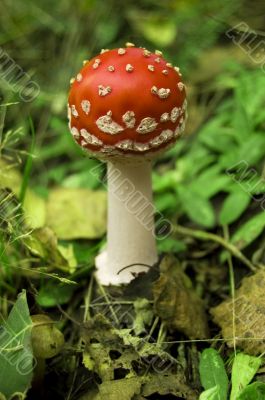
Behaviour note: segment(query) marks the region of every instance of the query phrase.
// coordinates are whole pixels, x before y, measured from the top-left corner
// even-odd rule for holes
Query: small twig
[[[160,345],[166,337],[166,330],[164,329],[165,327],[165,323],[162,321],[160,325],[159,331],[158,333],[157,342],[156,340],[157,345]]]
[[[125,270],[131,267],[136,266],[141,266],[148,267],[150,269],[154,267],[154,265],[151,265],[143,263],[134,263],[129,265],[128,265],[124,267],[117,272],[118,275]]]
[[[215,338],[197,339],[176,340],[174,341],[162,341],[161,344],[177,344],[186,343],[215,342],[233,342],[235,339],[239,341],[260,341],[264,342],[265,338],[265,337],[247,337],[249,338],[238,336],[234,336],[236,337]],[[153,346],[157,346],[157,343],[149,342],[149,344]]]
[[[228,261],[227,259],[229,271],[230,288],[232,303],[232,330],[234,339],[233,342],[233,346],[235,357],[236,355],[236,328],[236,324],[235,320],[236,316],[235,309],[235,286],[234,271],[232,257],[230,253],[228,256]],[[224,232],[224,238],[228,241],[230,238],[229,231],[227,226],[226,224],[223,228]]]
[[[92,295],[93,283],[94,279],[92,274],[90,280],[89,285],[86,296],[85,297],[85,304],[84,306],[85,308],[83,320],[85,322],[89,319],[91,318],[90,312],[91,302]]]
[[[159,317],[156,317],[151,327],[150,331],[145,339],[148,342],[152,336],[153,333],[159,321]]]
[[[190,236],[203,241],[208,240],[215,242],[219,244],[227,250],[235,257],[248,267],[251,271],[256,272],[257,268],[251,263],[237,247],[227,241],[223,238],[215,234],[204,231],[198,230],[193,230],[189,228],[183,227],[179,225],[173,225],[173,232],[181,234],[185,236]]]
[[[97,303],[95,302],[90,303],[89,306],[90,308],[102,306],[111,305],[133,305],[134,303],[134,301],[128,301],[120,300],[122,301],[118,301],[100,302]],[[83,305],[79,307],[84,309],[85,305]],[[153,301],[149,301],[150,304],[153,304]]]
[[[117,317],[113,307],[112,308],[111,302],[110,302],[106,292],[104,288],[100,283],[100,282],[97,281],[98,286],[101,293],[104,297],[109,307],[111,313],[114,319],[116,324],[119,324],[119,320],[118,317]]]
[[[67,320],[71,321],[71,322],[79,327],[83,326],[82,325],[81,323],[72,317],[65,311],[63,309],[60,305],[61,304],[57,304],[57,307],[61,313],[65,316]],[[47,324],[46,322],[43,324]],[[53,322],[51,323],[55,323],[57,322]]]

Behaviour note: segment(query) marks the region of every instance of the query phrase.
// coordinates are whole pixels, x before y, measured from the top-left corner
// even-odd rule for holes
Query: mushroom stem
[[[43,386],[45,373],[46,366],[46,362],[44,358],[35,357],[36,363],[36,365],[34,369],[34,375],[32,385],[33,390],[39,390],[40,392],[40,388]]]
[[[100,283],[104,285],[117,285],[130,282],[134,278],[134,274],[147,271],[157,260],[157,254],[154,224],[154,209],[152,197],[151,172],[151,161],[144,161],[138,164],[133,164],[117,161],[108,162],[108,230],[107,249],[96,258],[97,276]]]

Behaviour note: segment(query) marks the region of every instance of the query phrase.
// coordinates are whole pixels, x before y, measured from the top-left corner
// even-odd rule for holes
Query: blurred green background
[[[163,50],[165,57],[180,66],[189,89],[190,117],[188,132],[194,133],[215,109],[222,90],[233,86],[230,75],[226,80],[225,75],[217,91],[216,83],[223,74],[228,73],[234,77],[238,72],[232,70],[236,63],[251,64],[250,59],[225,35],[225,31],[243,20],[256,30],[261,30],[264,22],[262,17],[263,3],[255,1],[255,7],[241,0],[221,2],[217,0],[206,3],[194,0],[184,1],[119,1],[115,0],[105,1],[94,0],[69,2],[64,0],[59,2],[45,1],[2,0],[0,6],[0,46],[40,87],[40,94],[33,102],[23,103],[20,98],[4,80],[0,80],[1,105],[0,127],[2,133],[4,124],[6,129],[19,130],[24,150],[28,149],[30,141],[28,115],[33,119],[36,136],[34,167],[32,172],[34,185],[42,191],[47,185],[59,182],[86,167],[86,161],[82,160],[81,152],[73,145],[71,137],[67,133],[66,115],[65,108],[70,79],[80,68],[84,59],[88,59],[98,53],[102,47],[121,47],[125,41],[131,41],[140,46]],[[4,104],[13,102],[19,103],[7,109]],[[192,107],[195,102],[197,107]]]
[[[3,0],[0,5],[0,47],[41,89],[33,101],[24,102],[12,82],[8,84],[3,73],[0,82],[1,103],[0,112],[0,131],[2,139],[2,155],[18,163],[23,171],[28,156],[27,151],[33,155],[24,185],[25,192],[28,180],[40,196],[48,197],[48,188],[58,184],[68,188],[98,188],[101,184],[87,172],[97,161],[86,158],[69,135],[66,117],[66,106],[70,78],[78,72],[83,60],[95,56],[102,48],[122,46],[127,40],[151,50],[161,49],[167,59],[180,67],[188,89],[189,115],[186,140],[182,141],[169,153],[162,158],[170,162],[160,165],[161,172],[171,169],[167,174],[154,174],[156,199],[159,210],[171,215],[187,214],[206,227],[213,227],[218,220],[212,207],[205,201],[227,187],[227,177],[219,174],[246,156],[246,162],[257,163],[262,157],[263,140],[262,135],[251,137],[255,129],[260,130],[264,112],[262,106],[264,99],[263,95],[264,75],[261,63],[254,62],[252,49],[262,40],[262,30],[264,26],[263,1],[255,1],[253,6],[241,0],[220,2],[215,0],[206,4],[195,0],[185,1],[122,1],[113,0],[105,2],[99,0],[67,2]],[[237,35],[233,28],[242,22],[258,33],[250,35],[251,48],[245,40],[245,49],[235,44],[232,39]],[[188,185],[200,195],[196,204],[185,205],[196,201],[193,196],[187,200],[187,190],[177,190],[180,182],[185,189]],[[211,186],[214,179],[215,189],[199,188],[206,180]],[[249,147],[260,153],[251,158],[247,151]],[[201,175],[202,171],[214,174],[210,182],[207,176]],[[30,118],[34,129],[34,144],[31,133]],[[202,181],[199,186],[198,179],[199,174]],[[240,141],[244,146],[239,150]]]

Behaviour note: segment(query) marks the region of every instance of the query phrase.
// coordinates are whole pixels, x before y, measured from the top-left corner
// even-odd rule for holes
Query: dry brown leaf
[[[106,192],[102,191],[94,191],[86,189],[78,189],[58,188],[50,191],[47,207],[47,224],[56,234],[59,239],[65,239],[65,240],[82,238],[91,239],[102,237],[106,230]]]
[[[179,376],[175,375],[170,375],[166,376],[164,375],[154,374],[150,376],[148,382],[144,384],[142,389],[141,394],[149,399],[149,396],[156,394],[163,396],[167,395],[176,396],[176,399],[182,398],[188,400],[198,400],[198,394],[193,389],[189,388],[185,382],[180,380]]]
[[[155,283],[153,288],[154,298],[154,306],[156,314],[166,323],[170,330],[177,330],[183,333],[191,339],[203,339],[208,337],[208,331],[207,320],[203,302],[196,293],[192,287],[188,277],[178,266],[176,260],[167,258],[160,265],[161,272],[160,277]]]
[[[39,196],[28,186],[23,204],[24,217],[28,227],[35,229],[43,227],[45,223],[46,211],[46,204],[44,199]],[[6,163],[3,159],[0,159],[0,189],[10,189],[15,195],[19,199],[20,192],[23,180],[23,178],[16,165]]]
[[[110,381],[106,381],[99,385],[99,392],[95,399],[96,400],[131,400],[135,394],[136,395],[140,393],[141,383],[141,379],[137,377],[130,378]]]
[[[214,322],[220,326],[222,330],[222,335],[229,347],[233,347],[234,342],[233,338],[235,335],[235,342],[237,346],[241,348],[246,352],[253,355],[257,355],[263,353],[265,350],[265,298],[264,294],[265,286],[265,270],[261,270],[249,277],[244,278],[242,281],[241,287],[236,291],[234,305],[232,299],[227,299],[217,306],[211,309],[211,313],[213,316]],[[233,314],[235,317],[235,323],[233,328]]]

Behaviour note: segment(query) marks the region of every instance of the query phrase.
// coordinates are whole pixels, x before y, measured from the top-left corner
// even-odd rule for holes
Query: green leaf
[[[263,105],[265,100],[264,89],[265,79],[264,74],[260,73],[262,71],[256,70],[250,71],[242,71],[240,81],[237,77],[237,82],[238,84],[236,92],[237,92],[237,96],[246,109],[252,123],[258,121],[262,121],[258,119],[263,113],[261,112],[262,108],[262,103]]]
[[[220,387],[221,386],[217,385],[216,386],[205,391],[200,394],[199,400],[218,400],[220,396]]]
[[[230,241],[240,249],[244,248],[251,243],[263,232],[265,225],[265,212],[263,211],[250,219],[238,229],[232,237]]]
[[[233,124],[235,136],[237,137],[239,144],[241,141],[241,143],[248,139],[249,135],[251,131],[251,126],[249,117],[247,113],[246,109],[242,103],[241,99],[237,96],[236,108],[233,117],[234,117]]]
[[[179,171],[174,170],[170,170],[163,174],[164,175],[160,174],[154,172],[152,177],[153,183],[153,188],[154,192],[165,192],[165,190],[171,189],[178,185],[181,179]]]
[[[239,188],[239,190],[231,193],[227,196],[222,206],[219,217],[219,221],[221,225],[226,225],[230,224],[238,219],[246,209],[250,203],[251,199],[250,195]]]
[[[65,244],[65,243],[57,246],[57,248],[59,252],[67,262],[67,263],[69,267],[69,273],[72,274],[76,271],[77,265],[77,261],[75,257],[74,251],[74,247],[72,243],[69,243]]]
[[[249,384],[255,375],[259,368],[262,362],[261,358],[250,356],[246,354],[242,353],[238,353],[235,357],[233,362],[232,371],[232,388],[230,400],[236,400],[241,391]]]
[[[255,165],[263,156],[264,158],[265,150],[265,138],[264,133],[254,133],[250,135],[250,136],[242,145],[239,149],[239,160],[243,160],[250,165]]]
[[[171,253],[176,253],[185,251],[187,248],[186,244],[183,242],[170,237],[167,237],[167,238],[158,242],[158,248],[160,252]]]
[[[85,265],[88,267],[92,267],[93,265],[94,257],[97,255],[100,248],[101,247],[100,243],[96,245],[89,245],[87,241],[85,242],[75,241],[73,244],[75,257],[79,265],[79,268],[81,265]]]
[[[216,160],[216,156],[208,151],[204,146],[199,144],[198,142],[194,142],[193,146],[189,150],[185,156],[177,158],[176,166],[176,170],[175,172],[179,177],[178,181],[182,182],[183,181],[188,179],[190,180],[195,177],[197,177],[200,172],[210,167]]]
[[[255,383],[248,385],[240,394],[237,398],[237,400],[264,400],[265,396],[265,384],[261,382],[255,382]]]
[[[155,45],[163,47],[171,45],[175,39],[177,32],[176,24],[175,20],[170,18],[169,16],[165,18],[159,13],[154,13],[132,10],[128,14],[134,26],[139,33],[146,39],[151,42]]]
[[[160,195],[156,195],[154,200],[156,209],[163,213],[168,212],[171,210],[174,210],[174,212],[177,208],[177,203],[176,195],[172,193],[163,193]]]
[[[190,185],[189,184],[188,189],[190,189],[205,198],[208,199],[215,195],[219,192],[225,190],[226,190],[227,186],[231,180],[229,176],[223,174],[223,175],[215,173],[215,175],[211,169],[208,171],[206,171],[201,174],[198,178],[194,179]]]
[[[220,157],[220,165],[225,168],[230,168],[236,164],[242,162],[242,160],[246,164],[248,169],[251,169],[251,166],[256,164],[258,162],[264,157],[265,139],[264,134],[258,134],[252,133],[249,137],[245,139],[243,143],[240,146],[232,147],[226,152],[223,153]]]
[[[199,133],[198,138],[201,143],[203,143],[212,150],[222,153],[226,151],[230,147],[234,140],[230,132],[224,129],[224,123],[225,123],[224,119],[228,119],[227,118],[224,113],[219,116],[209,121],[208,123],[204,124]]]
[[[220,389],[216,398],[216,400],[227,400],[228,386],[228,379],[223,360],[219,354],[216,350],[212,348],[208,348],[203,351],[201,357],[199,367],[200,376],[202,385],[205,390],[211,389],[219,386]]]
[[[2,393],[8,398],[16,392],[20,392],[25,393],[30,386],[33,374],[33,357],[31,345],[31,334],[32,324],[27,303],[26,293],[24,290],[19,296],[10,313],[7,320],[2,323],[0,333],[0,375],[0,392]]]
[[[63,181],[62,184],[63,187],[68,188],[74,189],[77,188],[81,188],[94,189],[98,187],[99,186],[100,178],[95,175],[89,174],[88,173],[86,168],[85,170],[81,170],[80,172],[68,175]],[[95,160],[90,160],[93,167],[92,161],[94,161]]]
[[[60,305],[67,304],[70,300],[75,289],[74,285],[66,284],[58,284],[58,282],[52,281],[48,281],[39,291],[37,298],[37,303],[41,306],[46,308],[53,307],[54,307],[59,304]]]
[[[215,222],[215,215],[214,210],[210,202],[202,196],[186,187],[180,186],[176,189],[183,209],[192,220],[200,225],[210,228],[214,226]]]
[[[264,178],[258,174],[258,172],[251,169],[248,178],[243,180],[239,178],[238,181],[234,178],[235,183],[234,181],[233,185],[239,185],[242,190],[249,193],[249,194],[253,195],[253,196],[255,200],[255,194],[261,194],[265,193],[265,183]],[[259,198],[259,201],[262,201],[264,199]]]

